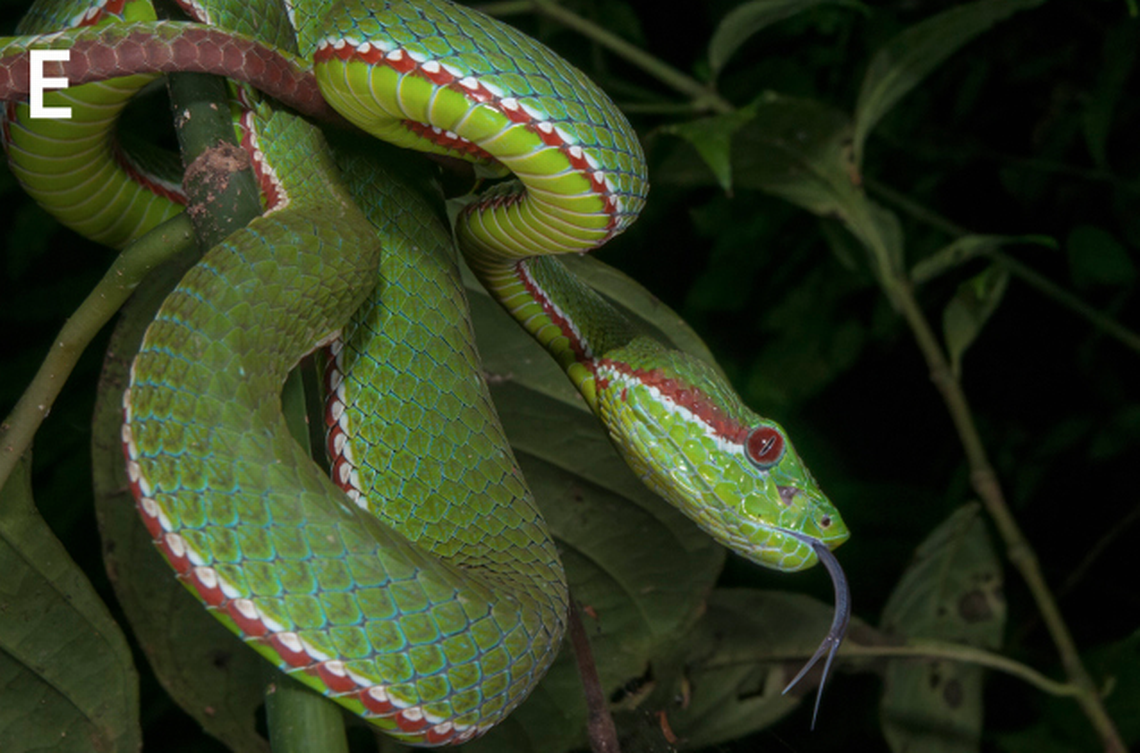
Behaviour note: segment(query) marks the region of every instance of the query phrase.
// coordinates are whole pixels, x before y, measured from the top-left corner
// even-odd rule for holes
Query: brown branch
[[[584,690],[588,711],[588,735],[593,753],[621,753],[617,737],[616,728],[610,715],[607,701],[601,685],[587,635],[576,604],[571,595],[568,619],[568,631]]]

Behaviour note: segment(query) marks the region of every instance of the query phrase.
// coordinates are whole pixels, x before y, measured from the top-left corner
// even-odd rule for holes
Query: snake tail
[[[43,103],[49,107],[67,107],[70,117],[31,118],[29,104],[9,99],[0,112],[0,132],[10,168],[28,194],[63,224],[86,237],[109,246],[122,247],[180,211],[188,201],[180,186],[181,166],[176,157],[141,147],[138,138],[129,150],[124,148],[115,127],[128,102],[158,76],[139,74],[47,91]],[[34,4],[15,29],[18,34],[33,36],[64,29],[104,27],[110,24],[157,20],[150,0],[110,0],[94,7],[88,0],[42,0]]]
[[[26,97],[30,90],[30,49],[69,50],[69,61],[46,61],[43,68],[45,77],[65,78],[74,86],[135,74],[194,72],[222,75],[251,84],[266,94],[304,114],[323,119],[336,119],[319,92],[307,61],[283,50],[272,48],[243,34],[216,29],[192,22],[154,21],[80,28],[56,33],[0,39],[0,99],[11,100]]]

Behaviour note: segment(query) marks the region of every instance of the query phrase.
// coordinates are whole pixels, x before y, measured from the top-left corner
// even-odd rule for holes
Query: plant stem
[[[576,603],[571,594],[568,618],[568,636],[573,649],[588,709],[588,735],[592,753],[620,753],[620,748],[614,723],[609,711],[608,703],[601,685],[587,635]]]
[[[200,248],[204,252],[261,213],[260,191],[250,165],[248,156],[236,143],[227,103],[228,95],[224,80],[212,75],[195,73],[183,73],[169,76],[168,87],[183,163],[186,167],[183,187],[190,199],[188,213],[194,225]]]
[[[972,484],[995,524],[1006,546],[1008,557],[1024,578],[1053,639],[1070,682],[1077,690],[1076,699],[1100,736],[1105,750],[1111,753],[1124,753],[1126,748],[1104,706],[1093,682],[1082,663],[1074,641],[1041,572],[1036,555],[1026,540],[1005,501],[1003,491],[989,461],[967,400],[958,380],[953,374],[939,343],[915,298],[910,283],[900,277],[884,279],[886,293],[907,322],[926,361],[932,380],[942,396],[953,421],[966,455]]]
[[[338,706],[322,697],[309,688],[278,671],[266,695],[266,720],[272,753],[308,753],[313,750],[325,753],[348,753],[348,744],[341,712]]]
[[[1089,322],[1092,326],[1140,354],[1140,336],[1122,325],[1110,316],[1096,309],[1077,296],[1067,291],[1030,267],[997,250],[982,252],[989,258],[1035,290]],[[955,238],[971,235],[970,231],[896,190],[871,178],[864,177],[864,184],[868,189],[916,219]]]
[[[1094,308],[1086,302],[1055,284],[1028,266],[1017,260],[997,251],[990,251],[987,255],[996,263],[1049,298],[1085,319],[1097,329],[1140,354],[1140,336],[1122,325],[1112,317]]]
[[[178,136],[187,173],[184,183],[191,200],[190,211],[203,252],[262,213],[260,193],[249,165],[248,156],[234,144],[233,129],[225,104],[227,94],[223,80],[213,76],[183,73],[171,77],[169,85]],[[267,694],[267,718],[272,750],[276,753],[298,753],[308,751],[348,753],[341,711],[333,702],[283,674],[276,672]],[[304,446],[309,445],[301,374],[295,373],[288,379],[283,397],[287,421],[296,440]]]
[[[705,109],[724,114],[735,111],[735,107],[708,86],[682,72],[609,31],[561,6],[556,0],[532,0],[533,5],[538,12],[576,31],[601,45],[672,88],[690,97],[695,109]]]
[[[185,215],[178,215],[153,229],[130,245],[117,257],[101,280],[64,324],[36,374],[10,414],[0,426],[0,487],[6,481],[19,459],[29,447],[37,430],[49,413],[64,384],[87,345],[119,309],[148,273],[194,243],[193,229]]]
[[[963,644],[931,640],[910,639],[905,646],[871,645],[848,642],[839,649],[838,656],[845,659],[895,657],[936,658],[971,664],[1000,671],[1023,680],[1043,692],[1056,696],[1078,696],[1082,691],[1073,684],[1060,682],[1049,678],[1031,667],[1000,654]],[[801,658],[801,655],[777,657],[784,659]]]

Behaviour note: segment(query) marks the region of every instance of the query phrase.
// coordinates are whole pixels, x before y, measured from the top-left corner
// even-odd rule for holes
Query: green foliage
[[[844,2],[844,0],[753,0],[743,3],[729,11],[720,22],[709,43],[709,63],[714,74],[719,72],[742,44],[765,27],[827,2]],[[858,6],[858,3],[848,2],[852,6]]]
[[[4,750],[103,751],[135,751],[139,746],[137,678],[126,639],[78,567],[39,517],[33,500],[29,460],[24,459],[0,491],[0,625],[0,686],[6,690],[0,712],[0,745]],[[37,718],[37,723],[29,726],[28,719]]]
[[[948,57],[996,23],[1021,10],[1040,5],[1045,0],[982,0],[977,2],[960,5],[912,26],[896,36],[874,54],[870,61],[855,106],[854,141],[855,163],[861,164],[866,138],[883,116]]]
[[[785,0],[692,4],[684,14],[662,12],[661,3],[566,0],[563,7],[603,25],[721,98],[683,95],[559,23],[524,14],[507,18],[576,62],[631,113],[647,147],[654,190],[643,219],[602,253],[668,304],[606,267],[584,265],[613,299],[689,350],[704,349],[688,320],[752,407],[783,422],[854,533],[839,555],[851,578],[857,619],[812,734],[807,686],[779,694],[826,629],[830,588],[820,572],[791,577],[759,571],[724,555],[629,477],[546,358],[477,293],[471,297],[497,405],[553,526],[578,596],[598,617],[585,617],[627,750],[717,749],[1090,751],[1100,745],[1086,714],[1070,697],[1055,697],[1023,681],[944,656],[876,656],[903,641],[921,652],[924,640],[991,649],[1059,680],[1065,672],[1021,576],[997,556],[985,517],[970,506],[970,467],[900,312],[911,289],[927,319],[944,324],[939,345],[956,366],[991,462],[1126,745],[1140,744],[1139,602],[1127,581],[1136,564],[1128,543],[1140,518],[1133,490],[1140,426],[1135,275],[1140,236],[1137,196],[1136,13],[1126,2],[1046,3],[1041,0],[865,4]],[[13,564],[0,571],[0,667],[0,750],[28,750],[46,730],[99,728],[95,749],[133,748],[138,724],[153,749],[220,750],[201,728],[234,751],[265,750],[258,712],[272,675],[169,577],[125,498],[117,447],[96,452],[99,522],[116,596],[100,561],[86,449],[101,337],[37,435],[33,484],[43,517],[94,586],[98,600],[60,555],[14,476],[0,501],[0,538]],[[50,224],[4,172],[0,184],[4,252],[0,311],[6,342],[0,393],[5,412],[24,390],[57,329],[113,258]],[[581,748],[584,706],[569,657],[564,654],[540,689],[480,750],[551,751]],[[139,717],[129,659],[100,599],[146,654]],[[36,637],[58,648],[27,659],[10,637],[16,598]],[[49,689],[74,700],[95,673],[108,713],[81,699],[34,707]],[[90,641],[94,624],[106,645],[91,649],[51,631],[67,628]],[[363,728],[350,730],[354,750],[374,749]],[[99,419],[113,436],[114,404],[103,402]],[[48,562],[47,549],[59,573],[39,573],[27,563]],[[28,2],[13,0],[3,6],[13,19]]]
[[[884,607],[882,617],[883,628],[890,633],[913,639],[937,639],[995,650],[1001,645],[1006,610],[1002,587],[1001,566],[990,543],[978,505],[970,505],[956,511],[923,542]],[[946,752],[977,750],[983,729],[982,696],[983,669],[969,664],[938,660],[894,661],[885,670],[881,711],[884,733],[892,749]]]
[[[1009,272],[998,265],[990,265],[980,273],[961,284],[956,294],[947,304],[943,312],[943,337],[950,360],[950,368],[956,376],[960,375],[962,356],[971,343],[979,336],[986,322],[998,307],[1009,281]]]

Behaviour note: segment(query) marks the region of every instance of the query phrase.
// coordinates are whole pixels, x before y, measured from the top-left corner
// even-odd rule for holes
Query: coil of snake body
[[[600,296],[568,273],[554,254],[592,250],[628,227],[646,201],[646,166],[635,134],[612,102],[582,74],[529,37],[469,9],[440,0],[265,3],[182,2],[193,22],[158,21],[148,0],[39,0],[13,37],[0,42],[0,94],[7,102],[3,134],[11,168],[29,192],[64,224],[107,245],[123,247],[185,205],[176,174],[158,178],[114,141],[114,120],[134,93],[164,71],[199,70],[249,82],[278,101],[242,89],[234,128],[255,162],[265,213],[206,254],[168,298],[144,337],[123,401],[122,441],[133,492],[144,524],[179,578],[225,624],[271,662],[402,740],[423,746],[465,742],[488,730],[525,699],[553,660],[562,638],[568,596],[558,554],[503,435],[480,370],[450,232],[426,203],[375,164],[332,152],[317,126],[281,104],[318,117],[333,109],[359,129],[401,146],[475,161],[516,180],[495,186],[460,212],[454,232],[466,261],[486,288],[558,361],[635,473],[720,542],[763,566],[794,572],[822,561],[836,580],[837,610],[833,629],[808,666],[826,654],[825,676],[847,624],[846,586],[830,549],[847,539],[847,529],[778,424],[752,413],[713,368],[640,332]],[[326,343],[332,349],[327,416],[331,474],[324,474],[289,437],[280,408],[281,384],[299,358]],[[71,60],[58,68],[73,87],[50,94],[44,104],[72,106],[71,119],[35,120],[27,112],[28,49],[68,49]]]

